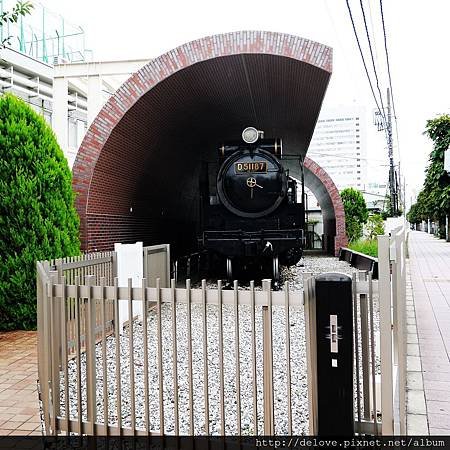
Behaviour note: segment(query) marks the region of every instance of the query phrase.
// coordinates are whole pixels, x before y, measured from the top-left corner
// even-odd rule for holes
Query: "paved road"
[[[11,435],[20,435],[41,434],[37,389],[36,385],[37,373],[37,361],[36,332],[15,331],[13,332],[0,332],[0,436]]]
[[[450,434],[450,268],[450,243],[435,238],[423,232],[410,232],[409,241],[410,269],[416,316],[418,339],[423,375],[423,383],[430,434]]]

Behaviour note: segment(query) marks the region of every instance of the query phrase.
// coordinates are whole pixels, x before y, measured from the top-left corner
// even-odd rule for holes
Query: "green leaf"
[[[36,324],[35,269],[37,260],[49,259],[80,254],[79,232],[79,220],[74,204],[75,196],[72,189],[71,173],[63,153],[58,144],[52,131],[44,119],[23,101],[9,94],[0,97],[0,292],[0,330],[23,328],[34,328]]]

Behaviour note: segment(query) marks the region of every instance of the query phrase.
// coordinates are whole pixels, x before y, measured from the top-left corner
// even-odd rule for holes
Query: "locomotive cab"
[[[202,211],[201,224],[202,228],[199,243],[200,248],[207,250],[217,257],[226,260],[227,277],[231,279],[234,275],[233,268],[239,267],[245,270],[254,267],[275,280],[279,280],[279,263],[286,265],[296,264],[301,259],[304,240],[304,204],[297,202],[298,183],[283,166],[282,153],[282,144],[280,139],[262,139],[262,133],[253,128],[246,128],[242,134],[242,141],[223,144],[219,149],[218,169],[204,175],[201,185]]]

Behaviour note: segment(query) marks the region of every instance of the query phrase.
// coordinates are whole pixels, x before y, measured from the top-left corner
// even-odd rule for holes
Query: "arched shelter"
[[[199,176],[202,163],[216,161],[218,144],[223,140],[238,138],[245,126],[253,126],[265,131],[266,137],[282,137],[285,154],[304,157],[311,139],[332,70],[332,49],[321,44],[295,36],[270,32],[242,31],[203,38],[183,45],[151,61],[126,81],[108,101],[90,127],[78,153],[73,169],[73,183],[77,194],[76,205],[80,215],[82,247],[86,250],[104,250],[112,248],[114,242],[134,242],[141,239],[145,243],[171,242],[181,252],[184,246],[194,245],[199,213]],[[311,176],[312,183],[321,177]]]

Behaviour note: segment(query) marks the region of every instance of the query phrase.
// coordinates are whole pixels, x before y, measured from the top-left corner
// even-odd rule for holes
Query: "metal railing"
[[[158,279],[155,287],[147,287],[145,278],[140,288],[132,287],[130,279],[127,287],[118,287],[116,278],[112,286],[107,286],[103,277],[95,286],[93,276],[86,276],[84,285],[77,276],[73,284],[67,284],[64,276],[60,279],[44,264],[38,263],[39,376],[42,393],[47,434],[71,433],[111,435],[184,434],[223,434],[227,433],[272,434],[277,430],[277,413],[274,406],[273,319],[275,307],[277,317],[284,315],[286,374],[283,390],[287,400],[287,432],[293,432],[293,398],[295,394],[291,381],[291,360],[292,356],[290,308],[301,307],[302,297],[299,292],[271,291],[269,280],[263,280],[263,290],[257,290],[252,282],[249,290],[241,290],[235,281],[233,290],[224,290],[219,279],[217,289],[207,289],[205,279],[200,289],[191,289],[188,279],[185,288],[176,288],[173,279],[170,288],[162,288]],[[131,322],[125,330],[118,329],[118,319],[114,321],[114,336],[107,337],[105,311],[108,300],[113,302],[115,311],[119,311],[119,302],[126,302],[131,313],[134,301],[142,303],[143,320]],[[70,299],[74,299],[76,334],[86,333],[85,350],[77,338],[74,359],[70,360],[66,320],[58,328],[55,323],[55,316],[67,317]],[[101,312],[101,340],[97,342],[93,318],[98,307]],[[177,359],[181,352],[185,353],[187,365],[181,367]],[[213,373],[218,382],[218,388],[210,385]],[[234,408],[234,419],[229,419],[229,407]],[[233,407],[228,403],[232,384]],[[253,420],[244,422],[244,410]],[[141,351],[135,352],[138,344]]]
[[[389,236],[378,236],[378,263],[379,269],[378,280],[372,279],[372,272],[361,272],[353,275],[354,365],[355,415],[355,432],[359,434],[385,435],[406,434],[406,268],[406,226],[396,228]],[[317,432],[317,405],[316,396],[317,390],[315,369],[317,356],[314,351],[316,344],[315,313],[315,281],[311,274],[304,274],[304,281],[306,340],[308,360],[309,424],[309,433],[314,436]]]
[[[79,283],[84,284],[88,279],[95,284],[99,284],[101,279],[105,279],[105,284],[112,284],[117,272],[117,261],[115,252],[98,252],[57,259],[42,263],[45,270],[60,282],[64,276],[65,283],[70,284],[74,284],[77,279]],[[75,309],[76,302],[74,297],[67,298],[66,319],[66,325],[68,340],[68,355],[73,356],[75,352],[77,335],[76,328],[77,313]],[[105,313],[106,333],[110,334],[113,330],[114,310],[114,306],[112,301],[107,301],[105,307]],[[79,337],[81,348],[84,350],[86,342],[85,318],[88,313],[82,304],[79,311],[81,328]],[[99,306],[95,310],[94,324],[95,322],[95,339],[100,340],[102,331],[101,324],[101,311]],[[56,327],[60,327],[62,322],[60,311],[56,311],[54,321]]]
[[[379,387],[377,381],[377,375],[379,368],[377,361],[377,354],[379,354],[379,347],[377,327],[379,322],[378,305],[378,282],[372,279],[372,273],[360,271],[359,274],[354,273],[352,283],[353,323],[354,352],[353,356],[354,366],[354,388],[355,434],[381,435],[380,406],[376,394]],[[315,349],[317,345],[316,312],[315,278],[310,273],[304,274],[305,322],[307,327],[306,334],[307,355],[309,359],[307,363],[308,372],[309,422],[309,434],[314,435],[318,434],[317,375],[315,371],[317,356]]]
[[[180,289],[172,278],[169,287],[163,287],[159,277],[151,288],[144,278],[140,287],[133,286],[130,278],[127,286],[120,286],[114,274],[115,257],[112,253],[84,257],[81,261],[65,260],[37,263],[38,335],[38,366],[46,433],[50,434],[73,433],[95,435],[199,434],[300,434],[307,431],[299,428],[299,420],[307,421],[309,415],[310,435],[316,432],[315,375],[315,319],[311,305],[315,300],[313,277],[305,277],[304,302],[300,291],[271,291],[270,280],[263,280],[261,291],[252,282],[248,290],[239,289],[236,281],[231,289],[224,289],[221,282],[212,290],[203,279],[200,289],[192,289],[190,280]],[[358,434],[405,434],[406,338],[405,274],[405,228],[379,238],[379,280],[372,280],[370,273],[360,273],[353,278],[353,293],[355,400],[355,429]],[[142,318],[130,320],[124,329],[119,326],[119,304],[127,305],[129,317],[133,319],[133,303],[142,305]],[[307,391],[298,384],[296,364],[307,372]],[[297,329],[303,312],[306,340]],[[309,401],[309,414],[299,415],[299,403],[305,408]],[[160,259],[156,266],[167,267],[167,260]]]
[[[382,435],[406,434],[406,379],[407,375],[406,366],[406,276],[406,224],[393,230],[389,236],[378,236],[378,243],[380,326],[380,352],[381,386]]]

